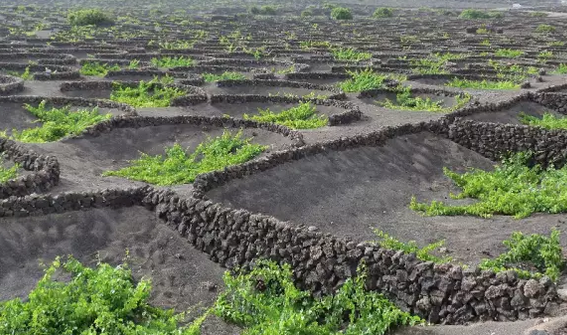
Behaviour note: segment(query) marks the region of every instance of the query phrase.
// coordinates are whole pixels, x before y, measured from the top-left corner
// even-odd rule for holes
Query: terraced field
[[[567,222],[567,82],[566,9],[556,2],[522,2],[512,10],[508,2],[445,2],[421,0],[411,4],[389,1],[358,3],[283,2],[273,3],[126,0],[114,5],[103,1],[8,1],[0,10],[0,334],[62,333],[46,320],[61,318],[63,308],[46,307],[33,318],[13,301],[56,303],[56,293],[42,300],[29,293],[43,290],[44,265],[70,255],[89,269],[109,264],[117,271],[128,268],[128,286],[151,280],[151,292],[123,317],[155,334],[430,334],[559,335],[567,333],[567,277],[564,272]],[[105,333],[101,316],[81,303],[71,308],[86,315],[75,328],[77,334]],[[154,307],[192,312],[177,325],[150,323]],[[119,295],[117,282],[108,282],[109,301]],[[77,330],[92,321],[89,333]],[[276,270],[262,269],[268,259]],[[287,268],[291,281],[281,284]]]

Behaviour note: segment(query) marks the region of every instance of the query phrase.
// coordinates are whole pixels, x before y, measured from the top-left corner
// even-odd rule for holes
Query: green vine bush
[[[107,75],[109,71],[118,71],[121,69],[119,65],[110,65],[106,63],[102,64],[98,62],[85,62],[81,67],[80,72],[82,75],[103,77]]]
[[[226,167],[243,163],[255,157],[265,150],[266,146],[250,143],[251,139],[243,139],[241,130],[233,135],[225,130],[222,135],[215,138],[209,138],[197,146],[193,153],[189,154],[178,144],[166,149],[165,157],[160,155],[154,156],[142,153],[140,159],[131,161],[128,167],[115,171],[104,172],[103,176],[118,176],[162,186],[184,184],[193,182],[197,175],[204,173],[222,169]]]
[[[423,321],[419,318],[402,311],[380,294],[365,290],[366,271],[363,266],[359,268],[358,277],[348,279],[336,294],[315,299],[308,291],[302,291],[294,285],[291,266],[285,264],[281,266],[269,261],[260,261],[249,273],[239,272],[235,276],[226,271],[224,278],[226,289],[219,297],[214,309],[214,313],[228,321],[244,327],[243,335],[278,335],[282,334],[323,335],[383,335],[397,326],[418,324]]]
[[[473,89],[496,90],[508,90],[519,89],[520,85],[516,81],[508,80],[493,81],[485,80],[474,80],[454,78],[445,85],[450,87],[465,88]]]
[[[130,269],[126,263],[115,267],[100,262],[94,269],[85,266],[71,257],[64,261],[58,258],[47,267],[44,275],[25,301],[18,298],[0,303],[0,334],[31,334],[54,335],[70,334],[84,335],[107,334],[140,335],[146,334],[165,335],[199,335],[201,325],[207,315],[203,315],[187,326],[180,325],[188,317],[184,314],[174,314],[173,310],[165,310],[151,306],[148,302],[151,291],[151,281],[144,279],[137,283],[133,281]],[[68,280],[59,280],[63,275],[69,276]]]
[[[396,97],[396,101],[394,102],[387,98],[383,101],[377,101],[377,103],[383,107],[396,110],[422,111],[435,112],[450,112],[461,108],[469,102],[472,97],[468,94],[459,95],[455,96],[456,102],[455,106],[447,107],[443,106],[443,101],[434,101],[430,98],[414,97],[411,92],[411,87],[407,86],[405,87],[400,87],[394,90],[397,92]]]
[[[4,166],[5,162],[5,158],[3,154],[0,154],[0,183],[3,183],[9,180],[16,178],[18,175],[18,171],[20,167],[18,164],[14,164],[14,165],[10,167],[6,167]]]
[[[0,132],[0,136],[10,138],[22,142],[35,143],[52,142],[71,135],[79,135],[88,127],[111,118],[112,114],[101,114],[97,108],[90,110],[71,111],[70,106],[66,106],[61,108],[46,108],[46,102],[44,99],[36,108],[26,103],[23,107],[36,117],[42,126],[20,130],[13,129],[10,136],[5,132]]]
[[[352,12],[349,8],[341,7],[334,7],[331,11],[331,18],[335,20],[352,20],[353,18]]]
[[[541,127],[551,130],[556,129],[567,129],[567,117],[559,117],[547,112],[543,114],[542,118],[537,117],[528,115],[524,113],[520,113],[519,116],[520,122],[525,125]]]
[[[99,9],[83,9],[70,12],[67,17],[68,22],[73,26],[77,26],[96,25],[110,24],[114,22],[114,21],[110,15]]]
[[[293,129],[311,129],[323,127],[328,124],[328,117],[322,114],[318,115],[316,107],[309,102],[304,102],[297,106],[277,113],[276,113],[268,109],[263,110],[259,109],[257,115],[252,115],[244,114],[244,119],[262,122],[274,123],[286,126]]]
[[[185,67],[189,67],[194,65],[194,61],[192,58],[181,56],[176,57],[172,57],[166,56],[168,57],[152,58],[151,60],[151,64],[159,68],[166,68]]]
[[[345,92],[360,92],[368,90],[375,89],[383,88],[384,80],[392,78],[392,76],[384,74],[375,73],[372,69],[368,68],[367,69],[358,71],[348,71],[348,73],[351,77],[351,78],[342,82],[337,86]],[[400,77],[394,79],[398,79],[403,82],[406,78]]]
[[[428,216],[445,215],[470,215],[484,217],[490,217],[495,214],[506,215],[511,215],[518,219],[527,217],[534,213],[545,213],[554,214],[567,212],[567,164],[558,170],[553,165],[545,169],[539,165],[530,166],[531,153],[517,153],[505,159],[492,172],[474,168],[462,175],[445,168],[443,169],[446,176],[462,189],[461,193],[457,195],[450,194],[452,198],[457,199],[473,198],[479,200],[475,203],[463,205],[450,205],[440,201],[433,201],[429,203],[419,203],[413,196],[410,203],[410,208]]]
[[[565,266],[565,260],[563,256],[563,251],[560,242],[560,231],[553,229],[549,237],[538,234],[533,234],[527,236],[520,232],[514,232],[509,240],[502,241],[509,250],[494,259],[484,259],[480,265],[480,269],[490,270],[497,272],[512,270],[516,272],[520,278],[539,278],[545,275],[556,282]]]
[[[230,72],[226,71],[221,74],[205,73],[202,74],[203,78],[205,82],[214,82],[224,80],[242,80],[247,78],[244,74],[236,72]]]
[[[176,87],[165,86],[163,81],[161,81],[155,78],[150,81],[140,81],[138,86],[132,87],[118,83],[113,83],[113,90],[110,97],[110,100],[129,104],[134,107],[169,107],[172,99],[186,95],[187,93]],[[165,77],[161,80],[171,80],[172,78]]]
[[[429,244],[422,248],[419,247],[415,241],[403,242],[378,229],[372,229],[379,239],[379,244],[382,248],[403,251],[408,254],[414,253],[419,260],[426,261],[431,261],[435,263],[447,263],[452,261],[452,257],[439,257],[432,253],[445,245],[445,241],[443,240]]]

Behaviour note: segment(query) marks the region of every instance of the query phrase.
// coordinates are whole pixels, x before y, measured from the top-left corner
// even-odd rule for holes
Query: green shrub
[[[152,58],[151,63],[155,66],[161,68],[166,68],[185,67],[189,67],[194,65],[194,60],[188,57],[181,56],[177,57],[172,57],[166,56],[168,57]]]
[[[309,17],[313,16],[313,11],[310,9],[306,9],[301,12],[301,17]]]
[[[503,48],[505,49],[499,49],[494,52],[495,56],[509,58],[517,58],[522,56],[526,53],[525,52],[520,50],[507,49]]]
[[[553,229],[549,237],[538,234],[534,234],[527,236],[520,232],[514,232],[509,240],[502,241],[509,250],[494,259],[484,259],[480,264],[480,268],[497,272],[512,270],[519,274],[519,278],[539,278],[545,275],[554,281],[557,281],[565,265],[565,261],[560,241],[560,231]]]
[[[383,87],[383,83],[388,77],[388,75],[375,73],[369,68],[364,70],[353,72],[348,72],[352,78],[342,82],[338,86],[345,92],[359,92],[368,90],[381,88]]]
[[[376,9],[373,14],[373,17],[378,18],[388,18],[393,16],[393,10],[390,8],[382,7]]]
[[[205,82],[214,82],[224,80],[241,80],[246,79],[246,76],[240,73],[236,72],[230,72],[225,72],[221,73],[223,74],[203,73],[202,75]]]
[[[226,271],[224,278],[226,291],[219,296],[214,313],[228,321],[244,327],[243,335],[271,335],[288,334],[317,335],[334,335],[338,334],[353,335],[367,334],[381,335],[398,326],[411,325],[422,322],[419,318],[402,311],[380,294],[365,290],[366,275],[365,267],[359,267],[357,278],[349,278],[335,294],[316,299],[307,291],[302,291],[295,286],[291,267],[287,264],[279,266],[272,262],[260,261],[250,273],[240,272],[233,275]]]
[[[394,250],[401,250],[408,254],[414,253],[419,260],[426,261],[431,261],[435,263],[447,263],[452,261],[452,257],[438,257],[431,253],[444,246],[445,241],[443,240],[427,245],[422,248],[417,247],[416,241],[402,242],[382,231],[378,229],[373,229],[374,232],[380,240],[379,239],[379,244],[382,248]]]
[[[503,17],[503,14],[499,12],[488,12],[480,10],[472,9],[465,9],[460,13],[459,18],[466,19],[482,19],[499,18]]]
[[[567,74],[567,64],[563,63],[562,63],[558,65],[558,66],[554,71],[554,73],[559,74]]]
[[[82,65],[80,71],[81,75],[94,76],[98,76],[103,77],[107,75],[109,71],[118,71],[121,69],[119,65],[110,65],[106,63],[102,64],[98,62],[87,62]]]
[[[259,15],[261,11],[260,12],[260,8],[256,6],[252,6],[249,10],[250,13],[254,15]]]
[[[445,85],[451,87],[466,88],[475,89],[498,90],[504,90],[519,89],[521,86],[514,81],[510,80],[493,81],[483,80],[472,80],[464,79],[454,78]]]
[[[109,24],[114,22],[112,18],[108,14],[103,11],[99,9],[85,9],[73,11],[68,14],[67,18],[69,22],[72,26],[97,25]]]
[[[557,117],[550,113],[544,113],[541,119],[537,117],[528,115],[524,113],[520,113],[519,115],[521,123],[532,126],[536,126],[541,127],[552,130],[553,129],[567,129],[567,117]]]
[[[182,147],[178,144],[166,149],[165,157],[160,155],[152,156],[142,153],[141,158],[130,162],[130,166],[117,171],[106,171],[103,176],[117,176],[163,186],[191,183],[200,174],[217,170],[221,170],[226,167],[243,163],[255,157],[265,150],[265,146],[250,143],[251,139],[242,139],[242,130],[233,135],[225,130],[221,136],[214,138],[210,138],[198,145],[193,153],[187,154]]]
[[[134,107],[169,107],[172,99],[186,95],[187,93],[178,88],[166,86],[155,78],[149,82],[141,81],[139,82],[138,86],[132,87],[118,83],[114,83],[110,98],[110,100],[129,104]]]
[[[276,10],[273,6],[265,5],[260,8],[260,14],[265,15],[276,15]]]
[[[370,59],[372,56],[372,54],[368,52],[360,52],[352,48],[335,48],[330,51],[333,56],[335,60],[348,61],[353,61],[357,62]]]
[[[508,158],[503,160],[501,165],[496,166],[493,171],[486,171],[478,169],[473,169],[463,174],[453,172],[446,168],[443,169],[446,176],[462,189],[462,193],[450,196],[455,199],[473,198],[479,201],[470,204],[460,205],[449,205],[439,201],[433,201],[429,204],[423,203],[418,203],[414,196],[411,201],[410,208],[429,216],[444,215],[471,215],[483,217],[490,217],[496,214],[511,215],[517,218],[523,218],[529,216],[533,213],[547,213],[552,214],[563,213],[567,211],[567,164],[558,170],[552,166],[545,169],[539,165],[529,166],[531,154],[527,153],[517,153]]]
[[[543,12],[532,12],[531,11],[530,16],[535,17],[547,17],[548,15],[547,13]]]
[[[353,18],[352,12],[349,8],[339,7],[334,7],[331,11],[331,18],[335,19],[336,20],[352,20]]]
[[[24,80],[32,80],[34,76],[31,73],[30,66],[27,66],[24,71],[25,72],[20,73],[19,71],[6,71],[6,74],[12,76],[18,77]]]
[[[378,104],[386,108],[397,110],[422,111],[435,112],[448,112],[456,110],[463,107],[471,98],[470,94],[456,95],[456,102],[455,106],[449,107],[444,107],[442,101],[434,101],[430,98],[414,97],[411,92],[411,87],[402,87],[396,89],[396,101],[395,103],[386,98],[384,101],[377,101]]]
[[[261,109],[258,110],[259,114],[250,116],[244,113],[244,119],[249,119],[260,122],[274,123],[286,126],[293,129],[310,129],[323,127],[328,124],[328,117],[325,115],[317,115],[317,109],[309,102],[304,102],[297,106],[277,113],[275,113],[268,109],[263,110]]]
[[[545,24],[541,24],[534,30],[538,33],[552,33],[556,31],[556,28],[553,26]]]
[[[67,136],[81,134],[87,127],[111,118],[112,114],[100,114],[97,108],[90,110],[80,110],[75,112],[71,111],[69,106],[58,108],[47,109],[45,99],[36,108],[26,103],[25,109],[38,118],[38,122],[41,122],[41,126],[34,128],[24,129],[20,131],[13,129],[10,138],[22,142],[35,143],[39,143],[56,141]],[[7,132],[0,132],[1,136],[8,137]]]
[[[114,267],[100,262],[94,270],[84,266],[72,257],[64,261],[58,258],[45,270],[44,275],[25,301],[18,298],[0,303],[0,334],[35,334],[50,335],[73,334],[122,334],[199,335],[200,327],[207,315],[200,317],[192,324],[183,327],[179,324],[187,317],[183,314],[174,314],[173,310],[163,310],[149,305],[148,301],[151,291],[151,281],[144,279],[135,284],[127,264]],[[58,280],[60,274],[65,274],[70,278]]]
[[[18,171],[20,167],[18,164],[14,164],[14,165],[8,168],[4,166],[5,162],[4,163],[5,158],[3,154],[0,154],[0,183],[3,183],[9,180],[16,178],[18,175]]]

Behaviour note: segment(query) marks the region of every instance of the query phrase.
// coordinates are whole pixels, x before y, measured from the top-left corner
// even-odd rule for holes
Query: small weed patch
[[[520,232],[514,232],[509,240],[502,241],[509,250],[494,259],[484,259],[480,264],[480,269],[490,270],[497,272],[512,270],[516,272],[520,278],[539,278],[545,275],[554,281],[557,281],[561,272],[565,266],[562,249],[560,242],[560,232],[554,228],[549,237],[538,234],[534,234],[527,236]]]
[[[386,108],[398,110],[420,111],[437,112],[449,112],[463,107],[471,98],[469,94],[465,94],[462,96],[456,96],[456,102],[455,106],[449,107],[444,107],[442,101],[434,101],[430,98],[414,97],[411,92],[411,87],[402,87],[396,89],[397,93],[395,102],[388,99],[384,101],[377,101],[378,104]]]
[[[545,24],[540,24],[535,30],[535,32],[540,33],[547,34],[552,33],[556,31],[556,28],[553,26]]]
[[[433,201],[429,204],[417,202],[414,196],[411,201],[410,208],[428,216],[445,215],[470,215],[484,217],[490,217],[495,214],[511,215],[517,218],[524,218],[529,216],[533,213],[547,213],[552,214],[563,213],[567,211],[567,165],[559,169],[552,167],[545,169],[538,165],[530,167],[528,163],[532,155],[528,153],[517,153],[506,159],[492,171],[473,169],[463,174],[459,174],[446,168],[443,169],[446,176],[462,189],[461,193],[457,195],[450,194],[453,199],[463,199],[467,198],[478,199],[475,203],[464,205],[449,205],[439,201]]]
[[[225,72],[221,74],[205,73],[202,75],[205,82],[214,82],[224,80],[241,80],[246,79],[246,76],[240,73],[236,72]]]
[[[156,79],[154,79],[148,82],[142,81],[139,82],[138,86],[132,87],[116,83],[113,86],[113,90],[110,97],[110,100],[129,104],[134,107],[168,107],[170,104],[172,99],[186,95],[186,93],[178,88],[166,86]]]
[[[357,62],[370,59],[372,56],[372,54],[367,52],[361,52],[357,51],[353,48],[337,48],[331,50],[331,53],[336,60],[348,61],[352,61]]]
[[[174,314],[173,310],[165,310],[150,306],[148,302],[151,291],[151,281],[143,279],[136,285],[132,278],[131,271],[127,264],[114,267],[101,262],[93,269],[84,266],[72,257],[64,261],[58,258],[45,270],[44,275],[25,302],[18,298],[0,303],[0,334],[40,334],[49,335],[72,334],[150,334],[173,335],[200,335],[200,327],[207,314],[186,326],[179,325],[186,319],[186,314]],[[60,273],[70,276],[70,280],[58,280]]]
[[[402,242],[382,231],[377,229],[372,229],[379,239],[379,245],[385,249],[400,250],[409,254],[414,253],[419,260],[426,261],[431,261],[437,263],[447,263],[452,261],[452,257],[438,257],[431,253],[435,252],[438,249],[444,246],[445,242],[444,240],[430,244],[422,248],[418,247],[415,241]]]
[[[557,117],[550,113],[544,113],[541,119],[537,117],[532,116],[522,113],[521,112],[519,116],[522,123],[527,125],[541,127],[552,130],[553,129],[567,129],[567,117]]]
[[[188,57],[181,56],[177,57],[170,57],[152,58],[151,63],[155,66],[159,68],[166,68],[185,67],[189,67],[194,65],[194,60]]]
[[[459,18],[466,19],[484,19],[499,18],[503,17],[503,14],[498,12],[489,12],[480,10],[472,9],[465,9],[460,13]]]
[[[67,136],[80,134],[83,130],[92,125],[111,118],[112,114],[100,114],[97,108],[90,110],[80,110],[75,112],[71,111],[69,106],[61,108],[55,108],[47,109],[45,100],[36,107],[26,104],[24,108],[38,118],[38,122],[43,123],[39,127],[21,130],[12,130],[10,138],[22,142],[35,143],[39,143],[56,141]],[[7,132],[1,132],[0,136],[8,137]]]
[[[268,109],[263,110],[259,109],[259,114],[250,116],[246,114],[244,115],[244,119],[249,119],[260,122],[265,122],[274,123],[286,126],[293,129],[311,129],[323,127],[328,124],[328,117],[325,115],[318,115],[315,107],[309,102],[305,102],[295,107],[276,113]]]
[[[17,71],[7,71],[6,73],[9,75],[13,76],[18,77],[24,80],[32,80],[34,76],[32,75],[30,70],[30,66],[27,66],[24,71],[24,72],[21,73]]]
[[[265,146],[250,143],[251,139],[242,139],[242,130],[233,135],[225,130],[221,136],[214,138],[210,138],[198,145],[194,152],[189,155],[178,143],[167,149],[165,157],[160,155],[152,156],[142,153],[141,158],[130,162],[130,166],[117,171],[106,171],[103,176],[118,176],[162,186],[184,184],[193,182],[198,174],[224,169],[229,166],[243,163],[255,157],[265,150]]]
[[[494,55],[499,57],[510,58],[517,58],[522,56],[525,54],[524,51],[519,50],[507,49],[503,48],[505,49],[499,49],[495,51]]]
[[[554,73],[559,74],[567,74],[567,64],[563,63],[561,63],[554,71]]]
[[[453,87],[474,89],[497,90],[506,90],[519,89],[521,86],[514,81],[510,80],[495,81],[481,80],[471,80],[465,79],[453,78],[450,82],[446,83],[446,86]]]
[[[80,72],[82,75],[103,77],[107,75],[109,71],[118,71],[121,69],[119,65],[110,65],[106,63],[102,64],[98,62],[85,62],[81,67]]]
[[[0,183],[3,183],[9,180],[13,179],[17,177],[19,168],[20,168],[18,164],[14,164],[12,167],[8,168],[4,167],[4,163],[5,159],[4,155],[0,154]]]
[[[398,326],[422,323],[420,319],[400,310],[383,296],[375,292],[370,292],[365,289],[366,271],[365,267],[359,267],[357,277],[348,279],[335,294],[316,299],[307,291],[302,291],[295,286],[291,267],[287,265],[279,266],[272,262],[260,261],[251,272],[232,275],[226,271],[224,278],[226,289],[220,296],[215,306],[214,314],[245,328],[243,335],[290,334],[319,335],[352,334],[368,334],[381,335]]]

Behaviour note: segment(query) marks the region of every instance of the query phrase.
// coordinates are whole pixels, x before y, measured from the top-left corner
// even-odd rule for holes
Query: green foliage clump
[[[520,118],[520,122],[527,125],[541,127],[552,130],[553,129],[567,129],[567,117],[557,117],[554,115],[547,112],[543,114],[542,118],[540,118],[522,113],[520,113],[519,118]]]
[[[0,334],[35,334],[50,335],[73,334],[91,335],[98,334],[122,334],[126,335],[147,334],[174,335],[200,335],[200,327],[206,315],[197,319],[194,323],[186,326],[179,325],[187,317],[183,314],[174,314],[173,310],[165,310],[150,306],[148,302],[151,291],[151,281],[143,279],[136,284],[132,278],[131,271],[127,264],[114,267],[100,262],[94,270],[84,266],[78,261],[72,258],[63,261],[58,257],[45,271],[44,275],[25,302],[18,298],[0,303]],[[58,273],[67,275],[71,278],[67,280],[58,280]]]
[[[302,17],[312,17],[313,15],[313,11],[310,9],[306,9],[302,11],[300,15]]]
[[[0,154],[0,183],[3,183],[9,180],[16,178],[18,174],[18,171],[20,167],[18,164],[14,164],[14,165],[8,168],[4,166],[4,155]]]
[[[20,142],[39,143],[56,141],[64,137],[72,135],[78,135],[88,127],[100,122],[111,118],[112,114],[100,114],[97,108],[90,110],[80,110],[75,112],[71,111],[69,106],[58,108],[47,109],[45,99],[36,108],[26,103],[24,108],[38,118],[37,122],[41,122],[41,126],[34,128],[24,129],[20,131],[13,129],[9,137]],[[7,132],[0,132],[0,136],[8,137]]]
[[[455,106],[449,107],[444,107],[442,101],[434,101],[430,98],[414,97],[411,92],[411,87],[400,87],[394,90],[397,92],[396,97],[396,103],[387,98],[383,101],[377,101],[378,104],[386,108],[398,110],[420,111],[437,112],[449,112],[461,108],[469,101],[471,97],[469,94],[459,95],[456,96],[456,102]]]
[[[147,82],[143,81],[139,82],[138,86],[132,87],[118,83],[114,83],[112,92],[110,98],[110,100],[129,104],[134,107],[168,107],[170,104],[172,99],[186,95],[187,93],[178,88],[166,86],[155,79],[152,80]]]
[[[459,18],[466,19],[483,19],[500,18],[504,15],[503,14],[498,12],[489,12],[480,10],[472,9],[465,9],[460,13]]]
[[[265,146],[250,143],[251,139],[242,139],[242,130],[233,135],[225,130],[222,135],[215,138],[210,138],[199,144],[193,153],[189,154],[178,144],[166,149],[165,157],[159,155],[153,156],[143,153],[139,159],[131,161],[130,166],[116,171],[105,172],[103,176],[118,176],[162,186],[184,184],[193,182],[197,175],[217,170],[221,170],[226,167],[243,163],[255,157],[265,150]]]
[[[471,80],[465,79],[453,78],[450,82],[446,83],[446,86],[453,87],[475,89],[498,90],[506,90],[519,89],[521,86],[514,81],[510,80],[493,81],[483,80]]]
[[[554,71],[554,73],[559,74],[567,74],[567,64],[563,63],[562,63],[558,65],[558,66]]]
[[[549,237],[538,234],[534,234],[527,236],[520,232],[514,232],[509,240],[502,241],[509,250],[494,259],[484,259],[479,265],[481,269],[491,270],[498,272],[509,270],[515,271],[520,277],[525,279],[532,278],[539,278],[545,275],[554,281],[558,280],[562,270],[565,266],[565,262],[560,241],[560,231],[553,229]]]
[[[501,48],[501,49],[496,50],[494,54],[495,56],[507,58],[517,58],[522,56],[526,53],[524,51],[518,50],[509,49],[505,48]]]
[[[352,20],[353,18],[352,12],[349,8],[341,7],[334,7],[331,11],[331,18],[337,20]]]
[[[260,8],[256,6],[252,6],[249,11],[250,11],[251,14],[256,15],[276,15],[276,10],[273,6],[265,5],[261,7]]]
[[[378,229],[373,229],[374,233],[380,238],[379,244],[382,248],[394,250],[401,250],[408,254],[414,253],[419,260],[426,261],[431,261],[435,263],[447,263],[452,261],[452,257],[440,257],[433,254],[432,253],[444,246],[445,242],[444,240],[429,244],[422,248],[419,247],[415,241],[403,242]]]
[[[166,56],[168,57],[152,58],[151,63],[155,66],[159,68],[166,68],[185,67],[189,67],[194,65],[194,60],[188,57],[181,56],[177,57],[172,57]]]
[[[420,203],[413,197],[410,204],[410,208],[429,216],[444,215],[472,215],[486,218],[496,214],[505,215],[511,215],[518,219],[527,217],[534,213],[544,213],[555,214],[567,212],[567,164],[558,170],[552,166],[543,169],[540,165],[528,166],[533,156],[529,153],[517,153],[502,161],[492,172],[479,169],[473,169],[461,175],[446,168],[443,169],[445,175],[449,178],[463,191],[456,195],[450,194],[451,198],[458,199],[472,198],[479,201],[470,204],[462,205],[448,205],[441,201],[433,201],[429,204],[425,203]]]
[[[67,17],[69,23],[73,26],[98,25],[109,24],[114,22],[110,15],[99,9],[84,9],[70,12]]]
[[[363,60],[367,60],[371,58],[372,54],[368,52],[360,52],[353,48],[335,48],[330,51],[333,56],[335,60],[352,61],[358,62]]]
[[[17,71],[7,71],[6,73],[9,75],[13,76],[18,77],[24,80],[30,80],[34,78],[33,74],[31,74],[31,71],[30,66],[27,66],[24,71],[24,72],[21,73]]]
[[[224,319],[244,327],[243,335],[271,335],[288,334],[317,335],[355,335],[366,334],[381,335],[398,326],[422,323],[421,319],[402,311],[380,294],[365,290],[366,275],[364,267],[360,267],[356,278],[349,278],[335,294],[319,298],[313,298],[310,292],[298,289],[294,284],[291,266],[287,264],[280,266],[272,262],[260,261],[250,273],[239,273],[232,275],[226,271],[224,278],[226,291],[220,295],[213,312]]]
[[[80,72],[82,75],[93,76],[98,76],[103,77],[107,75],[109,71],[118,71],[121,69],[119,65],[110,65],[106,63],[102,64],[98,62],[85,62],[81,67]]]
[[[388,77],[387,75],[375,73],[369,68],[360,71],[352,72],[348,72],[352,78],[342,82],[338,86],[345,92],[359,92],[367,90],[376,89],[383,87],[383,83]]]
[[[265,122],[274,123],[286,126],[293,129],[311,129],[323,127],[328,124],[328,118],[325,114],[317,115],[317,109],[309,102],[304,102],[297,106],[277,113],[273,112],[269,109],[264,110],[260,109],[258,110],[259,114],[250,116],[244,113],[244,119],[248,119],[260,122]]]
[[[449,53],[438,53],[430,54],[428,57],[411,60],[410,63],[412,67],[413,72],[424,74],[445,74],[449,72],[446,68],[449,61],[451,61],[465,58],[467,54],[453,53],[447,52]]]
[[[535,30],[535,32],[540,33],[552,33],[556,31],[556,29],[554,26],[545,24],[540,24]]]
[[[378,8],[374,11],[373,16],[375,18],[388,18],[393,16],[393,10],[390,8],[385,7],[382,7]]]
[[[235,72],[230,72],[225,72],[221,73],[223,74],[203,73],[202,75],[205,82],[214,82],[224,80],[241,80],[246,79],[246,76],[241,73]]]

